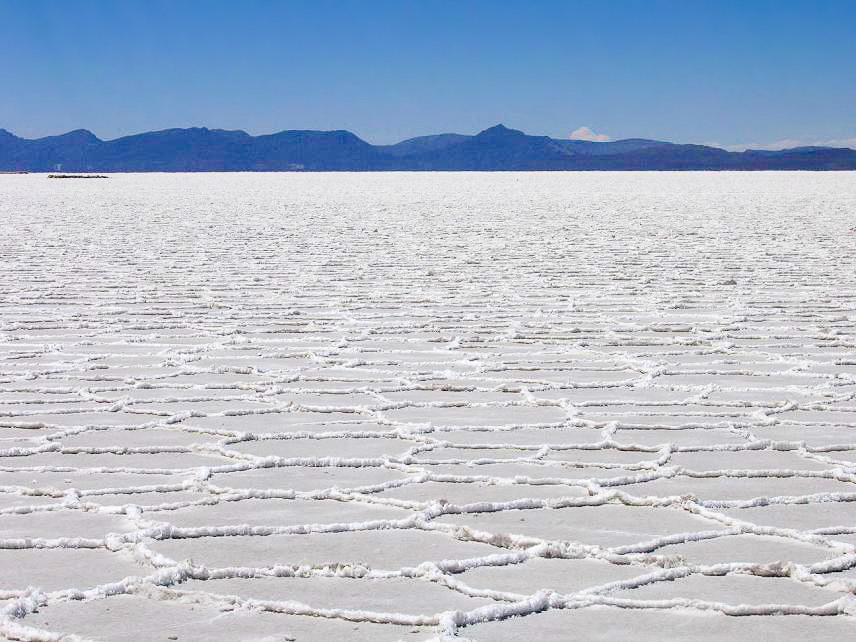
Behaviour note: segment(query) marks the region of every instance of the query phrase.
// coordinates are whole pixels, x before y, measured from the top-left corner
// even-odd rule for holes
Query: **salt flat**
[[[30,640],[298,640],[741,639],[760,634],[785,639],[856,636],[856,182],[850,173],[404,173],[400,174],[127,174],[100,181],[48,181],[42,175],[0,176],[0,637]]]

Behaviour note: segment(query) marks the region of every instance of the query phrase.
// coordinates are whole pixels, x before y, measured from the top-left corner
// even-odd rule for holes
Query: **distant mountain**
[[[628,139],[611,142],[594,142],[534,136],[498,124],[473,136],[449,133],[409,139],[393,145],[371,145],[348,131],[310,131],[292,130],[255,137],[244,132],[202,128],[163,130],[103,141],[87,130],[77,130],[61,135],[32,140],[22,139],[0,128],[0,171],[64,172],[295,171],[389,171],[428,170],[433,171],[568,170],[856,170],[856,150],[844,148],[802,147],[777,151],[752,150],[732,152],[710,146],[678,144],[644,139]]]
[[[457,144],[473,137],[473,136],[450,133],[444,134],[423,136],[409,139],[393,145],[377,146],[377,149],[383,153],[397,157],[403,157],[442,149]]]
[[[446,147],[402,157],[401,161],[407,164],[407,169],[434,170],[536,170],[564,169],[564,165],[570,158],[570,154],[549,137],[529,136],[520,131],[506,128],[501,124],[483,131],[475,136]]]
[[[579,140],[556,140],[555,142],[559,144],[565,149],[570,152],[586,155],[611,155],[619,153],[631,152],[654,147],[671,145],[671,143],[644,139],[626,139],[612,142],[595,142]]]

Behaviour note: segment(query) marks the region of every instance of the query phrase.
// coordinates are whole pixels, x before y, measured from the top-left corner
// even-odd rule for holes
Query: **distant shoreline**
[[[533,169],[479,169],[467,170],[453,169],[445,170],[398,169],[358,170],[347,169],[337,170],[326,169],[310,170],[150,170],[107,171],[107,174],[91,175],[55,175],[42,171],[0,171],[0,176],[28,175],[43,176],[50,178],[110,178],[114,176],[143,174],[150,175],[168,175],[189,174],[194,175],[217,174],[288,174],[292,175],[333,174],[450,174],[460,173],[483,174],[519,173],[579,174],[602,173],[618,174],[627,173],[672,173],[676,174],[707,173],[711,174],[724,173],[739,173],[743,174],[760,173],[845,173],[856,172],[856,168],[852,169],[814,169],[808,168],[784,169],[650,169],[559,169],[555,170]]]
[[[110,177],[104,175],[98,175],[76,174],[49,174],[47,177],[50,179],[105,179]]]

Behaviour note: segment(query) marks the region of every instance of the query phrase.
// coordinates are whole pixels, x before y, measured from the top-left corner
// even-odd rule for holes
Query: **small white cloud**
[[[840,139],[834,139],[826,141],[820,144],[824,146],[856,149],[856,137],[850,137],[852,138]]]
[[[606,142],[610,141],[610,137],[604,134],[598,134],[592,131],[589,127],[584,126],[576,129],[569,135],[572,140],[579,140],[595,142]]]

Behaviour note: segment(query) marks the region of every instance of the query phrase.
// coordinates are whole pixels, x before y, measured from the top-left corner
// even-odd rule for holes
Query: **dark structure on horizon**
[[[287,131],[254,137],[245,132],[202,128],[163,130],[103,141],[85,129],[34,140],[20,138],[0,128],[0,172],[173,172],[224,171],[482,171],[523,170],[856,170],[856,150],[845,148],[805,147],[775,151],[748,150],[736,153],[708,146],[679,144],[643,139],[630,139],[608,142],[553,139],[545,136],[531,136],[498,124],[475,135],[444,134],[414,138],[392,145],[373,146],[347,131]]]

